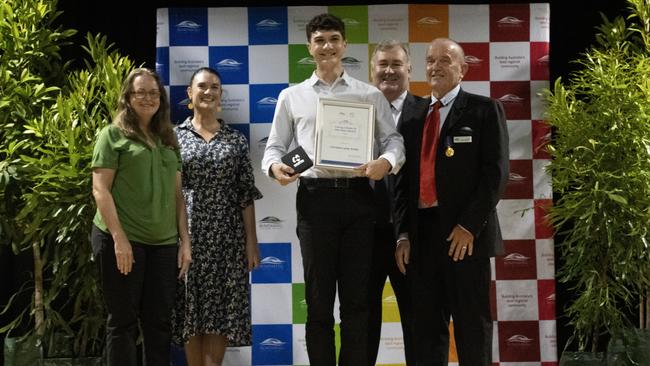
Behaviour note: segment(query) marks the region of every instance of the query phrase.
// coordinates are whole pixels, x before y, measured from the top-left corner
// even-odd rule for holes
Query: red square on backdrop
[[[530,66],[531,80],[550,80],[549,69],[549,42],[530,42]]]
[[[464,81],[490,81],[490,60],[489,43],[460,43],[460,44],[464,51],[465,55],[465,61],[468,66],[468,70],[466,74],[463,78]]]
[[[530,4],[490,4],[490,41],[494,42],[513,41],[529,41],[530,37]]]
[[[546,214],[548,209],[552,206],[552,199],[534,199],[535,223],[535,237],[538,239],[545,239],[552,238],[554,234],[553,228],[548,222],[546,218]]]
[[[538,280],[538,299],[539,303],[538,307],[539,311],[539,320],[556,320],[556,297],[555,280]]]
[[[523,160],[510,160],[510,170],[506,190],[503,199],[531,199],[534,197],[533,190],[533,173],[532,160],[528,159]]]
[[[539,323],[536,321],[498,321],[499,352],[499,357],[501,362],[540,362],[540,356]]]
[[[490,83],[490,97],[500,100],[504,107],[507,119],[512,120],[527,120],[531,118],[531,98],[530,81],[494,81]]]
[[[552,135],[551,128],[546,121],[542,120],[532,120],[532,139],[533,159],[550,159],[551,157],[549,153],[546,149],[546,146],[550,143]]]
[[[495,270],[496,280],[524,280],[537,279],[536,254],[536,245],[535,240],[504,240],[505,254],[495,258]]]
[[[541,366],[558,366],[558,362],[543,362],[542,361]]]

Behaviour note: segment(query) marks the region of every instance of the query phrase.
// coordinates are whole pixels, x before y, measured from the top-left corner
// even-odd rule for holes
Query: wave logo
[[[528,337],[524,335],[514,335],[508,338],[506,341],[509,345],[516,346],[526,346],[530,345],[533,341],[533,339]]]
[[[525,182],[527,178],[527,177],[522,175],[515,172],[510,172],[508,178],[509,182],[516,184],[520,184]]]
[[[305,57],[297,61],[298,66],[299,65],[306,66],[312,66],[316,65],[316,63],[312,57],[308,56],[309,57]]]
[[[531,258],[520,253],[512,253],[504,257],[504,262],[508,264],[513,264],[517,265],[526,264],[529,260]]]
[[[181,32],[197,32],[201,29],[202,25],[193,21],[188,20],[184,20],[175,25],[176,29]]]
[[[286,262],[274,256],[269,256],[264,258],[259,263],[263,266],[271,266],[275,267],[277,266],[281,266]]]
[[[345,18],[341,20],[344,22],[344,23],[346,27],[356,27],[360,25],[361,23],[357,20],[353,18]]]
[[[241,68],[242,64],[242,63],[238,61],[233,59],[228,58],[220,61],[216,64],[217,68],[220,70],[237,70]]]
[[[346,66],[358,66],[363,62],[351,56],[349,56],[347,57],[342,58],[342,63]]]
[[[512,104],[517,103],[522,103],[524,100],[524,98],[522,98],[514,94],[508,93],[499,98],[500,101],[504,103]]]
[[[543,151],[547,145],[551,142],[552,135],[550,131],[549,132],[540,137],[538,141],[536,146],[534,148],[534,153],[537,154]]]
[[[443,22],[439,19],[435,17],[431,16],[427,17],[425,17],[418,19],[416,23],[419,25],[429,26],[436,25],[441,23]]]
[[[263,349],[276,350],[283,349],[286,344],[286,342],[284,342],[276,338],[268,338],[260,342],[260,347]]]
[[[190,102],[189,98],[186,98],[182,100],[177,103],[177,106],[187,107],[187,106]]]
[[[536,61],[538,64],[545,65],[549,63],[550,59],[549,55],[547,54],[537,59]]]
[[[480,65],[483,61],[483,59],[481,59],[475,56],[471,55],[466,55],[465,57],[465,61],[467,64],[474,65]]]
[[[282,24],[281,22],[275,21],[277,20],[267,18],[260,21],[255,25],[258,30],[263,31],[273,31],[279,28]]]
[[[525,22],[524,21],[513,16],[507,16],[502,18],[497,21],[500,25],[512,26],[516,26],[520,25]]]
[[[545,302],[549,304],[555,304],[556,300],[556,294],[554,293],[551,294],[545,297]]]
[[[272,97],[264,97],[255,103],[261,106],[274,106],[276,105],[278,100],[276,98]]]
[[[277,217],[273,216],[268,216],[259,220],[259,225],[261,229],[278,229],[282,227],[283,220]]]

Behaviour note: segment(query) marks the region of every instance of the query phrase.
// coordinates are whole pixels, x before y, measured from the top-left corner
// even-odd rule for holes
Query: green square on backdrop
[[[305,283],[292,283],[292,306],[293,310],[292,315],[292,324],[305,324],[307,316],[307,307],[305,297]]]
[[[365,5],[360,5],[356,6],[329,6],[329,13],[341,18],[345,24],[346,38],[348,43],[368,43],[368,7]]]
[[[311,76],[316,67],[315,63],[308,51],[306,44],[289,44],[289,83],[295,84],[303,81]]]

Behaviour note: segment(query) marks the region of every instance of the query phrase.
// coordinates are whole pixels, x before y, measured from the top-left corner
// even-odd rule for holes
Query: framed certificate
[[[366,163],[372,159],[372,155],[374,136],[374,105],[369,103],[353,102],[334,99],[320,98],[318,106],[316,122],[315,161],[316,166],[339,169],[352,169]]]

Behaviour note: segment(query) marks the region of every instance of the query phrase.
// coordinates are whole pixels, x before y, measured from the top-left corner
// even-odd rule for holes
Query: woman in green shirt
[[[165,91],[158,76],[148,69],[136,69],[129,74],[123,85],[116,116],[113,123],[100,132],[94,150],[92,163],[93,173],[93,193],[97,205],[92,238],[93,251],[99,263],[103,290],[108,312],[106,355],[108,365],[128,366],[137,364],[136,349],[139,321],[143,334],[146,365],[169,365],[171,331],[170,320],[176,286],[176,278],[186,275],[191,259],[191,253],[184,199],[181,192],[181,163],[179,149],[169,117],[169,107]]]

